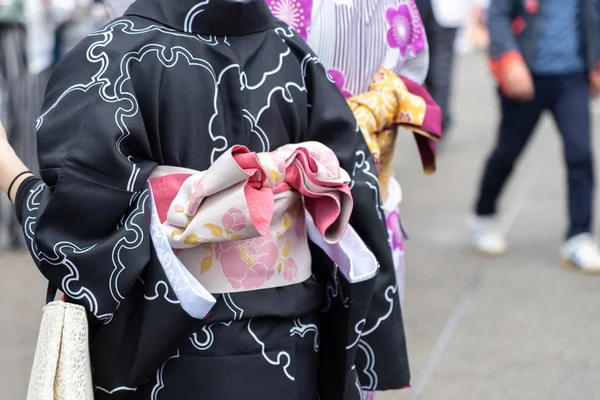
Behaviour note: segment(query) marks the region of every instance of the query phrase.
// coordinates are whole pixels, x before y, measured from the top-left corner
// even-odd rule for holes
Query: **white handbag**
[[[56,301],[48,304],[44,307],[42,320],[28,389],[27,400],[90,400],[94,399],[89,347],[89,341],[88,322],[85,308],[81,306],[67,303],[62,301]]]

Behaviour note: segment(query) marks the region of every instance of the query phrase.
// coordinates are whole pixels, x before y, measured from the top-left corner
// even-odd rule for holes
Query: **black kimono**
[[[360,399],[360,389],[383,390],[408,386],[409,378],[403,323],[376,175],[369,151],[342,94],[304,41],[289,27],[272,16],[264,0],[138,0],[120,20],[89,36],[59,65],[50,82],[42,114],[37,122],[41,178],[28,178],[17,194],[18,212],[31,253],[43,275],[72,301],[89,309],[92,328],[90,345],[97,399],[322,399]],[[351,174],[355,206],[351,224],[376,256],[381,267],[377,278],[351,286],[319,248],[313,248],[313,277],[300,285],[222,295],[206,320],[194,319],[181,308],[150,241],[147,179],[158,164],[205,170],[233,144],[243,144],[256,153],[274,150],[284,144],[318,140],[334,150],[343,168]]]

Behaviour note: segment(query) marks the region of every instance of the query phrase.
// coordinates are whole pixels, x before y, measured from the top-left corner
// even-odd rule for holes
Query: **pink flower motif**
[[[386,75],[385,72],[379,71],[375,76],[373,79],[372,84],[376,84],[381,82],[385,80],[386,79]],[[376,90],[379,92],[382,90]]]
[[[325,167],[327,174],[329,178],[334,178],[338,177],[340,168],[338,160],[336,156],[332,151],[327,149],[320,151],[310,150],[310,156],[316,161],[320,164]]]
[[[193,189],[190,200],[189,200],[187,208],[187,214],[190,215],[196,214],[200,205],[201,201],[205,198],[205,192],[204,187],[200,179],[193,184]]]
[[[410,49],[413,55],[417,55],[425,49],[426,45],[426,41],[423,26],[418,14],[415,10],[411,10],[410,4],[401,4],[398,9],[388,8],[386,15],[387,21],[390,26],[387,37],[388,45],[393,48],[398,48],[403,58]]]
[[[276,266],[279,255],[279,251],[273,240],[271,234],[263,237],[259,237],[241,241],[236,241],[220,242],[215,245],[215,254],[222,266],[222,270],[228,281],[234,289],[256,289],[261,287],[276,273]]]
[[[225,228],[231,231],[238,232],[242,230],[246,227],[247,223],[247,218],[239,208],[232,207],[222,216],[222,223]]]
[[[398,211],[394,211],[387,216],[386,222],[387,228],[390,235],[391,244],[392,250],[399,250],[404,251],[404,235],[402,231],[400,215]]]
[[[341,91],[345,98],[351,98],[352,94],[344,89],[345,80],[345,76],[344,75],[340,70],[335,69],[331,69],[327,71],[331,77],[340,91]]]
[[[312,14],[313,0],[267,0],[267,3],[275,17],[283,21],[293,28],[306,42],[308,34],[308,28],[310,27]]]
[[[399,121],[403,123],[412,123],[414,120],[412,113],[409,111],[401,111],[399,114]]]
[[[289,258],[285,261],[283,268],[283,275],[285,280],[289,282],[293,281],[296,277],[298,273],[298,267],[296,263],[293,259]]]

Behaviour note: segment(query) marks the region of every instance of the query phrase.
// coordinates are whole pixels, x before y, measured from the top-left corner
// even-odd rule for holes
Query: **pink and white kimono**
[[[383,66],[392,72],[420,83],[424,82],[428,70],[429,60],[429,51],[425,33],[418,10],[413,0],[267,0],[274,15],[286,22],[298,32],[314,50],[339,88],[347,98],[368,91],[373,79]],[[404,260],[403,237],[396,233],[401,231],[398,208],[402,198],[400,185],[392,176],[389,195],[384,204],[384,208],[388,217],[388,228],[392,237],[392,247],[398,268],[403,269]],[[403,280],[398,284],[403,287]]]
[[[372,81],[382,68],[421,84],[427,75],[429,63],[429,51],[425,33],[419,13],[413,0],[267,0],[274,15],[289,24],[303,37],[316,53],[345,97],[349,98],[369,91]],[[387,178],[387,188],[383,206],[386,216],[391,248],[393,253],[397,275],[397,283],[400,299],[404,300],[404,237],[399,209],[402,198],[401,186],[393,176]],[[362,380],[361,384],[364,390],[373,390],[372,380]],[[366,391],[364,396],[373,396]],[[386,287],[382,285],[381,290],[386,291]],[[377,331],[377,326],[373,326],[373,331]],[[432,146],[434,156],[436,148]]]

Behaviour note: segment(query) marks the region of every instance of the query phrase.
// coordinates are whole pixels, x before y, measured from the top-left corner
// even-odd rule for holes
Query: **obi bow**
[[[387,196],[387,185],[392,173],[396,139],[396,127],[403,127],[414,132],[416,141],[420,152],[424,168],[426,173],[434,173],[436,165],[435,161],[436,153],[435,142],[441,138],[441,110],[428,93],[422,86],[409,79],[399,77],[383,67],[375,77],[368,92],[349,98],[348,102],[355,116],[378,166],[384,200]]]
[[[253,153],[243,146],[235,146],[225,153],[207,170],[199,171],[163,166],[157,168],[149,179],[158,221],[169,246],[193,276],[211,293],[225,293],[284,286],[302,282],[310,277],[312,265],[308,244],[306,212],[324,247],[333,245],[343,238],[352,212],[353,202],[349,187],[350,177],[340,166],[336,156],[328,147],[316,142],[284,146],[271,153]]]

